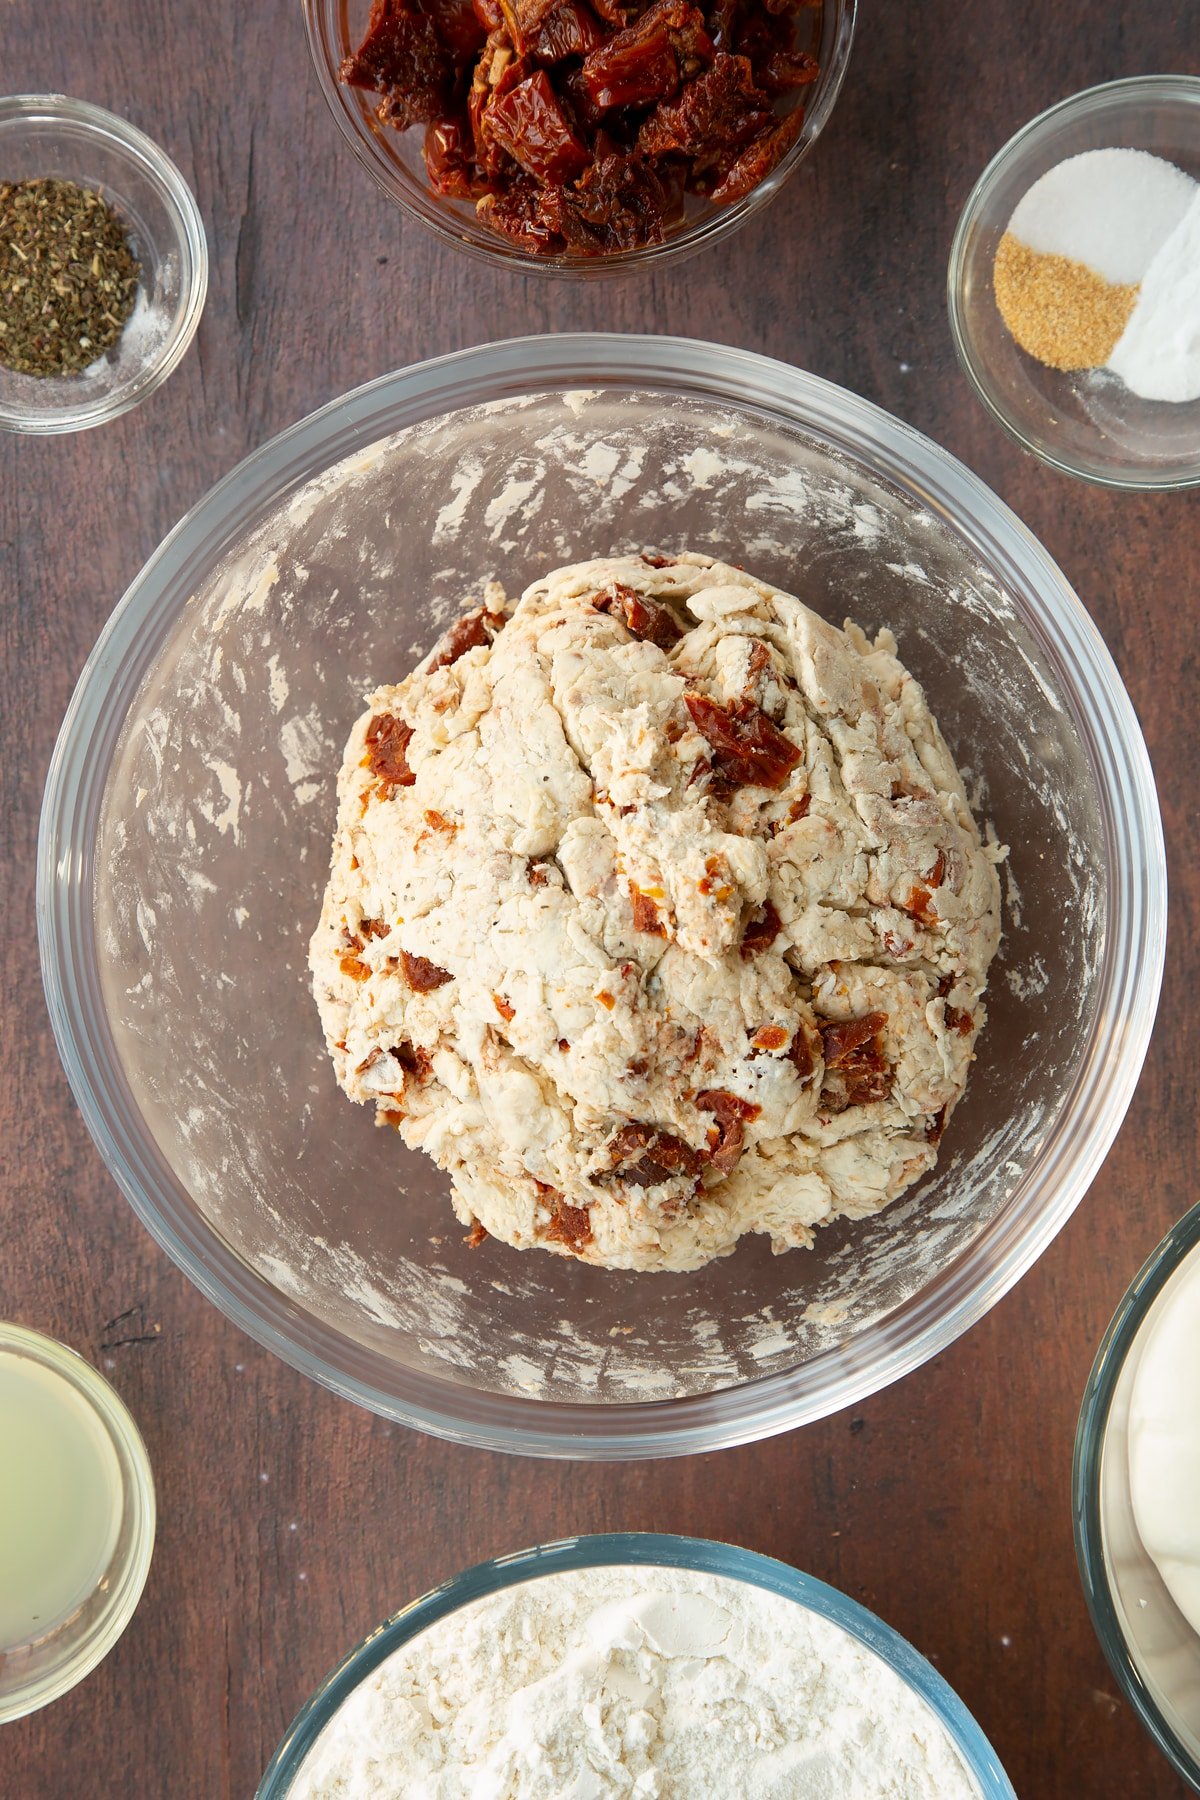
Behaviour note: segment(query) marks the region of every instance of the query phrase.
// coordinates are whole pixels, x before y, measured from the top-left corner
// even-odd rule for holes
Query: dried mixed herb
[[[20,373],[41,376],[69,375],[85,369],[118,340],[133,308],[141,272],[120,218],[99,193],[68,181],[49,177],[0,185],[0,363]]]

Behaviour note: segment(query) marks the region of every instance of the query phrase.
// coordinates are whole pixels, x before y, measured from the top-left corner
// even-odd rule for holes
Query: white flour
[[[734,1580],[675,1570],[624,1566],[550,1575],[483,1599],[441,1621],[393,1654],[346,1702],[319,1739],[292,1789],[292,1800],[685,1800],[976,1800],[980,1792],[934,1713],[885,1663],[841,1629],[795,1603]]]

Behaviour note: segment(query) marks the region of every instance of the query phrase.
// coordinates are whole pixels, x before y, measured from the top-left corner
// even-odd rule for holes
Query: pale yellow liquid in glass
[[[119,1462],[102,1424],[64,1378],[19,1354],[0,1350],[0,1653],[46,1638],[76,1612],[105,1576],[118,1537],[123,1499]]]

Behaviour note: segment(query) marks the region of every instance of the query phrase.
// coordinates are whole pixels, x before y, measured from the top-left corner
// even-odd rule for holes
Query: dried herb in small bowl
[[[17,372],[37,376],[67,376],[85,369],[118,340],[133,308],[141,273],[118,214],[98,193],[66,180],[43,178],[0,185],[0,363]]]

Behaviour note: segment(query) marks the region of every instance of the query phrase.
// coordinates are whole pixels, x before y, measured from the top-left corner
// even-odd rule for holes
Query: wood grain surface
[[[1200,496],[1144,497],[1095,491],[1045,470],[1003,437],[970,394],[953,358],[942,293],[957,212],[984,163],[1019,124],[1064,94],[1118,75],[1198,67],[1194,8],[1072,0],[900,6],[867,0],[841,104],[815,154],[774,206],[728,243],[668,273],[576,287],[490,271],[438,243],[385,202],[343,146],[312,77],[296,0],[107,0],[0,0],[0,85],[11,91],[62,90],[125,114],[169,150],[193,185],[209,230],[213,281],[196,345],[172,380],[141,409],[102,429],[59,440],[0,439],[0,919],[0,1170],[0,1313],[66,1339],[105,1370],[142,1424],[158,1480],[160,1531],[148,1588],[132,1626],[102,1668],[52,1709],[0,1730],[0,1794],[7,1800],[247,1800],[289,1718],[337,1658],[390,1610],[474,1560],[568,1532],[660,1528],[720,1536],[792,1561],[873,1607],[933,1659],[991,1736],[1023,1800],[1181,1795],[1180,1784],[1120,1698],[1088,1622],[1072,1551],[1068,1477],[1078,1402],[1097,1342],[1127,1282],[1164,1231],[1195,1198],[1197,1033],[1192,1011],[1200,971],[1194,838],[1197,744],[1196,571]],[[670,331],[737,344],[810,368],[880,403],[955,452],[1010,503],[1062,564],[1110,644],[1144,723],[1160,784],[1173,881],[1168,975],[1150,1059],[1119,1142],[1075,1218],[1016,1290],[948,1353],[858,1410],[763,1445],[686,1461],[593,1467],[499,1458],[416,1436],[331,1397],[240,1335],[159,1254],[105,1174],[67,1089],[47,1023],[34,944],[34,854],[40,794],[57,727],[82,663],[108,613],[162,535],[246,452],[342,390],[406,362],[500,336],[577,328]],[[140,1306],[153,1340],[104,1350],[108,1320]]]

